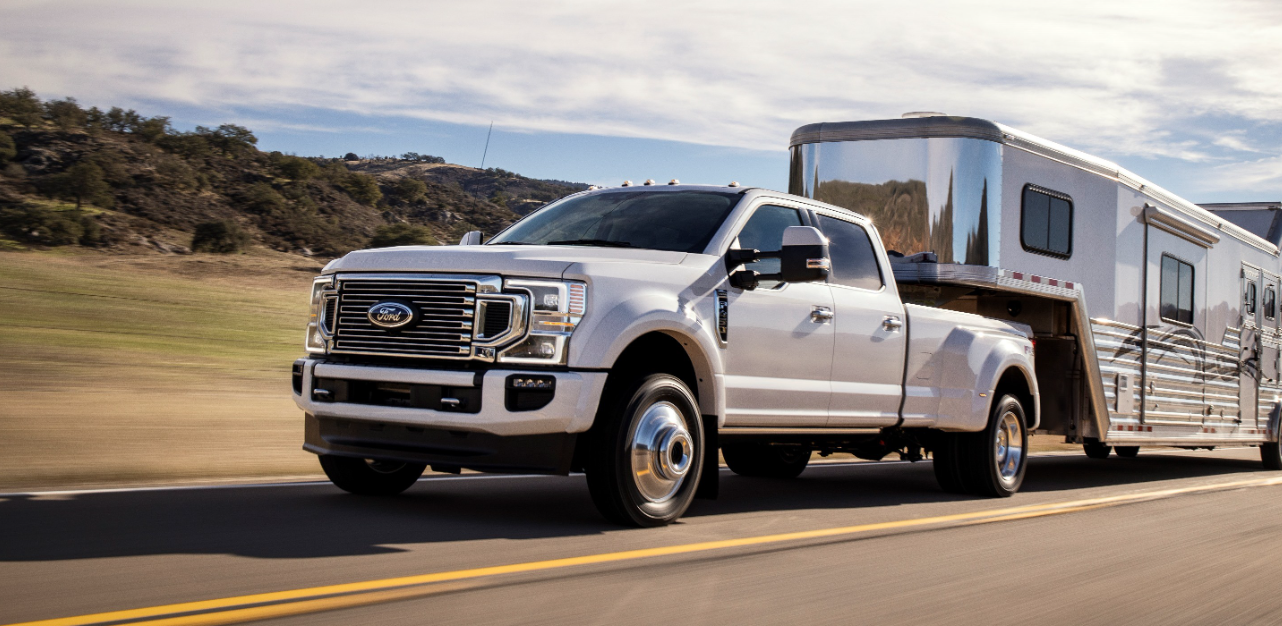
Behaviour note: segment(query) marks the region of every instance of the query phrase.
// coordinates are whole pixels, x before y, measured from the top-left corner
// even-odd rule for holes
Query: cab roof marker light
[[[628,187],[633,186],[633,183],[629,180],[624,180],[621,186],[624,187]]]
[[[648,179],[642,184],[645,186],[651,186],[655,185],[655,181],[652,179]]]
[[[731,181],[728,186],[732,188],[736,188],[740,186],[738,182],[736,181]]]
[[[668,185],[676,185],[680,184],[679,180],[674,178],[669,181]]]

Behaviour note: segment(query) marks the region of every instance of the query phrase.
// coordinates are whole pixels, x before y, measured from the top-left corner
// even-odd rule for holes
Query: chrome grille
[[[470,358],[471,352],[477,284],[471,281],[455,281],[420,279],[378,279],[340,278],[338,287],[337,318],[334,334],[333,352],[435,357],[440,358]],[[394,300],[408,304],[417,309],[417,321],[402,328],[390,329],[374,326],[366,316],[371,305],[385,300]]]

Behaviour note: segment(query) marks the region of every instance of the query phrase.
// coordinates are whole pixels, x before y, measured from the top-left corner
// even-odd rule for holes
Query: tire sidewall
[[[665,374],[655,374],[641,379],[619,414],[612,444],[614,482],[622,501],[624,512],[639,526],[660,526],[674,521],[684,513],[691,503],[699,481],[704,460],[704,436],[697,404],[688,388],[679,378]],[[660,401],[670,402],[681,412],[692,441],[693,460],[689,471],[677,492],[663,502],[650,502],[641,494],[632,478],[631,458],[628,452],[629,438],[633,423],[640,418],[648,407]]]
[[[987,447],[985,458],[987,469],[987,479],[991,482],[994,494],[1004,498],[1018,492],[1024,479],[1027,467],[1028,453],[1028,441],[1027,418],[1021,403],[1014,396],[1006,395],[998,399],[990,413],[989,426],[983,433]],[[1001,418],[1008,411],[1014,412],[1019,422],[1021,435],[1021,455],[1019,467],[1014,480],[1009,483],[1002,480],[996,465],[995,452],[995,442],[998,429],[1001,425]]]

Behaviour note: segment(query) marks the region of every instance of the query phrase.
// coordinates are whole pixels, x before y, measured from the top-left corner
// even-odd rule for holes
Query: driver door
[[[743,290],[728,286],[725,290],[727,326],[724,387],[726,391],[726,426],[791,427],[821,427],[827,425],[830,396],[830,375],[834,343],[833,300],[829,286],[824,283],[781,283],[763,280],[756,290]],[[773,251],[781,249],[784,228],[806,224],[802,212],[795,208],[766,204],[757,207],[739,234],[734,247]],[[779,259],[767,259],[744,266],[763,274],[778,273]]]

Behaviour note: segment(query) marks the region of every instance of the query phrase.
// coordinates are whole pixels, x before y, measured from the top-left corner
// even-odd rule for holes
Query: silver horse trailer
[[[899,252],[893,273],[905,300],[1019,322],[1034,330],[1042,412],[1039,432],[1065,436],[1067,442],[1083,444],[1090,456],[1134,455],[1141,446],[1208,447],[1226,445],[1260,445],[1265,464],[1282,470],[1279,446],[1279,241],[1282,236],[1282,212],[1277,204],[1194,205],[1109,162],[989,121],[940,115],[876,121],[810,124],[794,131],[791,141],[790,192],[854,210],[875,220],[887,249]],[[905,381],[908,395],[914,394],[915,363],[929,363],[929,355],[910,355]],[[912,427],[912,415],[905,415],[903,426]]]

